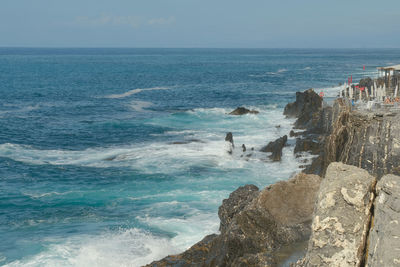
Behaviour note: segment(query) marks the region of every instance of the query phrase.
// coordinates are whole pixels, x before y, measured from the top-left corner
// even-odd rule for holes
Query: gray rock
[[[250,110],[246,108],[242,107],[239,107],[237,108],[228,114],[231,115],[236,115],[253,114],[257,114],[260,112],[255,110]]]
[[[260,151],[263,152],[272,152],[271,156],[270,154],[270,159],[272,159],[274,161],[280,161],[282,156],[282,150],[285,145],[286,145],[287,141],[287,135],[283,135],[285,136],[279,138],[274,141],[268,143],[267,146],[263,147]]]
[[[218,213],[220,220],[220,231],[225,232],[226,226],[230,224],[233,217],[235,215],[244,209],[244,207],[250,203],[254,198],[258,196],[259,190],[255,185],[246,185],[240,187],[230,194],[228,199],[224,199],[221,206],[219,208]]]
[[[377,195],[374,206],[374,215],[373,226],[370,232],[368,253],[367,266],[400,266],[400,177],[393,175],[386,175],[379,180],[376,189]]]
[[[374,196],[373,192],[376,181],[368,172],[359,168],[339,163],[331,163],[328,168],[325,179],[322,181],[316,204],[312,226],[312,233],[309,241],[307,253],[305,257],[305,266],[360,266],[363,260],[367,235],[371,216],[371,208]]]
[[[232,144],[232,146],[234,146],[233,135],[231,132],[229,132],[226,134],[225,141],[226,141]]]

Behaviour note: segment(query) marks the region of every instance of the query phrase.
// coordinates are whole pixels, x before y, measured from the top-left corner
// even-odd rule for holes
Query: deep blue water
[[[0,48],[0,264],[40,266],[137,266],[185,249],[201,239],[204,235],[218,231],[217,209],[223,198],[240,185],[251,183],[261,187],[289,177],[302,165],[292,156],[293,148],[285,148],[282,163],[269,162],[266,155],[258,152],[258,148],[290,131],[292,121],[283,118],[282,111],[285,104],[294,100],[294,92],[312,87],[335,97],[338,84],[353,74],[353,80],[375,75],[377,66],[400,63],[400,50],[232,49],[50,49]],[[256,149],[251,158],[241,156],[240,147],[231,156],[226,151],[224,135],[232,130],[237,148],[243,143]],[[245,106],[259,110],[261,114],[236,117],[226,114],[237,106]],[[183,144],[172,144],[178,141],[190,141],[197,140]]]

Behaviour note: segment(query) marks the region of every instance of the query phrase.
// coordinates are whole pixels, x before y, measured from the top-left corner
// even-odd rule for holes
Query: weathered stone
[[[242,107],[239,107],[237,108],[228,114],[231,115],[236,115],[253,114],[257,114],[260,112],[255,110],[250,110],[246,108]]]
[[[400,113],[390,114],[377,114],[372,111],[352,111],[345,101],[339,99],[335,102],[332,120],[332,130],[325,140],[324,155],[323,165],[325,169],[329,163],[338,161],[368,170],[371,174],[379,176],[390,173],[400,175]]]
[[[327,170],[326,175],[321,184],[315,209],[312,227],[312,232],[305,258],[305,266],[360,266],[363,260],[367,235],[371,216],[371,208],[374,196],[373,192],[376,181],[368,172],[359,168],[339,163],[331,163]]]
[[[259,188],[254,185],[246,185],[240,187],[230,194],[228,199],[224,199],[221,206],[219,208],[218,213],[220,220],[220,231],[225,233],[226,226],[230,224],[233,217],[235,215],[244,209],[244,207],[250,203],[254,198],[258,196]]]
[[[372,223],[372,227],[370,232],[367,265],[376,267],[385,266],[400,266],[400,177],[393,175],[386,175],[378,181],[376,188],[377,195],[374,206],[374,218]]]
[[[271,156],[270,154],[270,159],[272,159],[274,161],[280,161],[282,156],[282,150],[285,145],[286,145],[287,141],[287,135],[283,135],[285,136],[279,138],[274,141],[268,143],[267,146],[263,147],[260,151],[263,152],[272,152]]]

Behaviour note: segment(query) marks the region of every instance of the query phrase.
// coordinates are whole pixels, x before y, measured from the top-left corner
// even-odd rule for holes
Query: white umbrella
[[[375,86],[371,85],[371,98],[374,98],[374,87]]]
[[[397,97],[398,89],[398,85],[396,85],[394,95],[394,97]]]
[[[353,92],[351,84],[349,86],[349,98],[352,99],[353,99]]]
[[[382,93],[383,93],[383,97],[387,96],[386,95],[386,87],[384,83]]]
[[[374,81],[374,98],[378,97],[377,96],[377,88],[378,90],[376,83],[376,81]]]
[[[362,100],[362,92],[363,91],[359,90],[359,97],[360,103]]]
[[[383,93],[382,95],[383,89],[381,85],[378,90],[378,98],[380,102],[382,99]]]
[[[365,87],[366,94],[367,102],[369,99],[369,94],[368,87]],[[371,88],[371,90],[372,90],[372,89]]]

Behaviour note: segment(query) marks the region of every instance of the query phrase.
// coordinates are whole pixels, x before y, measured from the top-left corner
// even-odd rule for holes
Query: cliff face
[[[376,111],[358,110],[352,110],[349,102],[340,98],[335,100],[333,106],[323,107],[317,103],[313,109],[308,108],[313,111],[312,116],[308,116],[309,121],[304,123],[299,114],[295,126],[302,125],[306,126],[306,131],[297,139],[295,152],[308,151],[318,155],[311,165],[306,168],[304,172],[318,174],[324,176],[328,165],[332,162],[341,162],[368,170],[370,174],[380,177],[389,173],[400,175],[400,110],[394,112],[389,110],[383,109]],[[287,107],[297,106],[303,102],[300,98],[300,102],[296,104],[290,103]],[[312,94],[318,96],[313,92],[307,90],[302,94]],[[313,141],[312,146],[308,145],[304,146],[304,143],[309,144]],[[319,144],[321,149],[317,150]]]
[[[380,177],[385,174],[391,173],[400,175],[400,112],[380,111],[376,112],[366,111],[355,111],[351,112],[341,101],[337,100],[335,104],[338,106],[339,113],[334,117],[332,133],[326,138],[325,153],[325,167],[331,162],[338,161],[368,170],[372,174]]]

